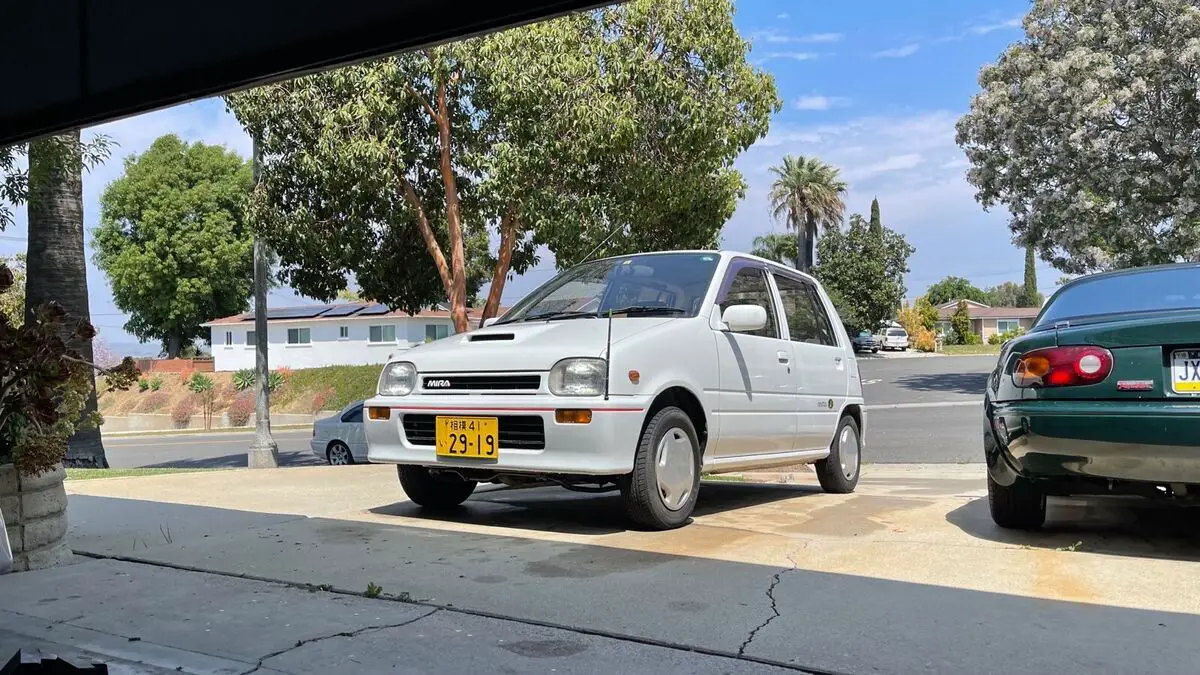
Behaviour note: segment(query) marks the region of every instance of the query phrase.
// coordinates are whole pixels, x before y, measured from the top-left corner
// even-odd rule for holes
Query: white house
[[[455,333],[448,309],[441,305],[414,315],[393,311],[383,305],[369,302],[348,303],[268,309],[268,358],[271,368],[284,367],[294,369],[339,365],[383,364],[395,353]],[[255,367],[255,332],[253,311],[241,314],[214,320],[203,325],[211,329],[212,349],[215,371],[230,371]],[[469,315],[478,316],[479,310],[469,310]]]

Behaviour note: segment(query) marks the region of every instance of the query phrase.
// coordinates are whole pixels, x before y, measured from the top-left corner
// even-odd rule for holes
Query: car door
[[[817,288],[812,282],[799,276],[774,271],[773,275],[783,308],[794,362],[793,373],[796,382],[798,405],[797,425],[798,443],[805,449],[827,448],[835,432],[840,410],[848,394],[848,370],[851,366],[846,347],[840,344],[828,312]]]
[[[363,404],[357,404],[342,415],[340,424],[342,439],[348,444],[355,461],[366,461],[368,450],[362,419],[363,411]]]
[[[760,263],[735,259],[728,268],[719,293],[713,323],[718,364],[718,402],[715,414],[720,434],[713,452],[716,457],[731,457],[794,450],[796,435],[796,387],[792,371],[792,350],[781,329],[777,301],[769,284],[766,268]],[[719,317],[726,307],[747,304],[762,306],[767,312],[767,324],[759,331],[744,333],[730,332]]]

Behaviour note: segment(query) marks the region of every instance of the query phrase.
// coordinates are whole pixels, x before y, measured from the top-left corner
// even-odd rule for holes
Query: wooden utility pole
[[[256,431],[254,443],[249,447],[247,460],[249,468],[273,468],[278,466],[278,447],[271,434],[269,403],[268,325],[267,320],[267,285],[269,270],[266,244],[255,234],[253,249],[256,359]],[[252,161],[253,183],[256,190],[260,179],[260,149],[256,137],[253,141]]]

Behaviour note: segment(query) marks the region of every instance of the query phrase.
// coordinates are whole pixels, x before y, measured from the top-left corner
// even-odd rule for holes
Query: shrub
[[[282,405],[292,402],[299,402],[301,396],[308,392],[330,389],[335,393],[325,400],[324,409],[340,409],[351,402],[368,398],[374,394],[382,366],[378,365],[362,365],[360,366],[332,366],[308,369],[299,369],[294,371],[287,385],[278,397],[272,399],[272,405],[278,403]]]
[[[188,427],[195,408],[194,402],[190,397],[186,397],[177,403],[171,412],[171,418],[175,428],[183,429]]]
[[[212,378],[196,371],[186,383],[187,388],[194,393],[201,394],[212,392],[214,388],[214,382]]]
[[[268,376],[267,381],[267,386],[269,391],[274,392],[285,383],[285,377],[278,371],[271,371]]]
[[[157,376],[150,379],[149,384],[150,389],[156,392],[160,390],[163,384],[163,379]]]
[[[932,352],[936,350],[936,336],[934,332],[925,328],[921,328],[916,334],[912,335],[912,345],[914,349],[923,352]]]
[[[234,388],[238,391],[243,391],[252,387],[255,382],[255,373],[253,369],[246,368],[235,371],[232,377],[232,381]]]
[[[313,396],[311,408],[314,413],[324,409],[329,400],[336,396],[336,393],[332,387],[327,387]]]
[[[137,412],[148,413],[158,412],[169,404],[170,400],[170,396],[165,392],[158,391],[152,392],[142,399],[136,409]]]
[[[980,335],[972,332],[969,332],[964,335],[960,344],[967,345],[978,345],[982,344],[982,339]]]
[[[227,414],[230,424],[237,427],[246,426],[251,416],[255,411],[255,397],[247,392],[236,397],[227,410]]]
[[[138,392],[146,392],[150,387],[149,381],[145,378],[141,378],[138,382]]]
[[[988,343],[992,345],[997,345],[1004,344],[1012,340],[1025,334],[1024,329],[1018,327],[1018,328],[1002,333],[995,333],[989,336]]]
[[[292,374],[292,370],[286,366],[282,366],[277,369],[277,371],[284,380],[285,382],[290,379]]]

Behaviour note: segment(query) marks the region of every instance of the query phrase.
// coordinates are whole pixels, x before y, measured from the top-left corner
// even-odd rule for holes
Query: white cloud
[[[791,59],[789,60],[802,61],[814,60],[820,57],[819,53],[807,52],[772,52],[765,54],[762,58],[757,60],[756,63],[760,64],[770,60]]]
[[[775,17],[779,20],[787,20],[790,16],[786,13],[780,13]]]
[[[905,154],[889,156],[882,160],[846,172],[845,176],[849,179],[862,179],[882,173],[905,170],[914,168],[922,163],[924,157],[919,153],[907,153]]]
[[[844,106],[849,104],[849,99],[844,97],[828,96],[813,94],[799,97],[794,103],[794,107],[798,110],[827,110],[833,107],[837,107]]]
[[[897,48],[879,51],[872,54],[872,58],[901,58],[913,55],[920,49],[918,44],[913,43]]]
[[[792,35],[773,29],[766,29],[756,31],[750,34],[750,41],[755,42],[774,44],[800,44],[831,43],[840,41],[845,36],[840,33],[828,32],[799,35]]]
[[[967,29],[969,33],[977,35],[983,35],[1000,30],[1021,28],[1023,17],[1018,16],[1003,21],[991,23],[979,24],[971,26]]]

